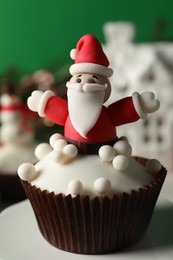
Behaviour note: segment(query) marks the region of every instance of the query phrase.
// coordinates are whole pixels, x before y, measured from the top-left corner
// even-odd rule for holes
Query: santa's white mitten
[[[155,96],[153,92],[144,92],[141,94],[140,94],[136,92],[132,95],[134,105],[136,110],[138,114],[141,118],[146,119],[148,113],[152,113],[158,110],[160,106],[160,102],[156,99],[155,100]]]
[[[53,96],[55,96],[54,92],[49,90],[45,92],[44,92],[37,90],[35,91],[33,91],[31,95],[28,99],[27,102],[27,106],[28,104],[29,109],[35,112],[39,112],[38,113],[40,117],[45,117],[44,110],[49,99],[50,98]]]

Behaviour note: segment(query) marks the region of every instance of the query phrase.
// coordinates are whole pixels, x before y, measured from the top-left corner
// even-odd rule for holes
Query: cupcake
[[[12,200],[19,201],[27,197],[26,196],[17,173],[17,169],[22,162],[28,161],[34,164],[37,160],[34,154],[34,150],[36,145],[33,140],[33,133],[28,124],[27,120],[30,113],[26,105],[23,104],[18,96],[7,93],[1,95],[0,100],[1,108],[0,106],[1,116],[1,123],[0,134],[1,138],[0,143],[0,193],[3,198]]]
[[[67,90],[68,101],[57,96],[51,91],[34,91],[28,99],[28,105],[31,110],[37,112],[41,117],[45,117],[58,124],[64,126],[64,135],[56,133],[50,137],[49,143],[43,143],[37,146],[35,151],[38,161],[35,165],[28,163],[22,163],[18,169],[18,173],[24,188],[33,208],[39,228],[43,236],[51,245],[66,251],[83,254],[102,254],[119,251],[132,245],[139,241],[145,233],[149,224],[158,197],[166,175],[166,170],[157,159],[146,159],[132,156],[132,148],[125,137],[118,138],[115,127],[124,124],[136,121],[141,118],[145,119],[149,113],[155,112],[159,107],[159,102],[151,92],[137,93],[113,103],[108,108],[103,105],[109,97],[111,92],[111,86],[108,78],[112,75],[113,71],[109,67],[109,62],[98,40],[92,35],[84,35],[78,42],[76,48],[71,51],[71,57],[76,61],[70,68],[71,78],[67,85]]]

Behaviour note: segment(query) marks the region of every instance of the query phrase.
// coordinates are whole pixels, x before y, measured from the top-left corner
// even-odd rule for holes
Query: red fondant
[[[131,97],[127,97],[115,102],[108,107],[108,112],[110,116],[111,121],[112,121],[115,126],[119,126],[124,124],[133,122],[138,120],[139,118],[139,116],[136,111],[133,104],[132,99]]]
[[[45,108],[45,114],[51,121],[63,126],[65,125],[67,117],[68,117],[68,107],[67,100],[64,99],[60,97],[56,96],[52,97],[48,100],[48,101]]]
[[[76,55],[75,63],[91,63],[101,65],[107,67],[109,66],[109,62],[104,52],[100,43],[96,37],[90,34],[86,34],[88,35],[84,35],[78,42],[76,48],[78,52],[77,57]]]
[[[133,122],[139,119],[139,117],[133,105],[132,97],[128,97],[114,103],[107,108],[103,106],[100,116],[97,121],[93,128],[87,134],[86,138],[82,137],[74,128],[70,119],[68,112],[68,108],[67,101],[59,97],[52,97],[48,102],[44,111],[47,117],[54,122],[61,125],[65,125],[64,133],[65,137],[74,141],[89,142],[93,143],[96,142],[105,142],[113,140],[116,138],[116,131],[115,127],[124,124],[128,123]]]
[[[12,111],[16,112],[14,111],[19,111],[23,110],[23,104],[17,104],[13,105],[4,105],[0,106],[0,111],[5,111],[14,112]]]

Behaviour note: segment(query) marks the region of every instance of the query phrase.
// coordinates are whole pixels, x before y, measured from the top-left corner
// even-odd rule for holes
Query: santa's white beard
[[[101,112],[105,94],[105,90],[101,90],[90,92],[80,92],[69,88],[67,93],[68,97],[68,103],[69,115],[74,128],[81,136],[86,138],[87,133],[90,131],[97,121],[98,118]]]

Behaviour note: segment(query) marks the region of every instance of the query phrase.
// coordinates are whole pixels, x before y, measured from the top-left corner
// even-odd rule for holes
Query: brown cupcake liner
[[[22,185],[19,177],[17,173],[17,172],[14,174],[12,174],[0,173],[0,196],[4,199],[6,199],[14,202],[18,202],[23,200],[26,199],[26,194]]]
[[[33,208],[38,224],[40,230],[45,239],[51,244],[56,247],[63,250],[75,253],[86,254],[103,254],[118,251],[128,247],[140,240],[146,231],[151,219],[154,208],[166,175],[166,169],[162,167],[154,182],[136,191],[134,190],[130,193],[124,193],[115,195],[111,198],[106,197],[96,197],[90,200],[89,196],[81,196],[79,195],[73,198],[71,195],[65,196],[62,194],[56,195],[47,191],[42,191],[29,183],[25,181],[22,181],[24,188]],[[145,165],[146,159],[141,158],[136,159]]]

